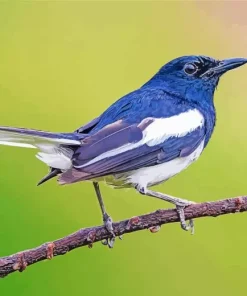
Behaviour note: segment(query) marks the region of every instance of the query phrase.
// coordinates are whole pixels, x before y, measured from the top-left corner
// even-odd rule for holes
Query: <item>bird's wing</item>
[[[156,108],[162,109],[162,105],[157,104],[155,108],[146,108],[146,115],[140,119],[140,113],[136,112],[136,116],[132,113],[131,119],[127,118],[117,120],[104,126],[92,135],[84,139],[81,146],[76,149],[73,158],[73,168],[62,174],[59,179],[60,184],[70,183],[93,178],[132,170],[147,166],[150,166],[188,155],[196,149],[205,136],[204,117],[197,109],[183,107],[170,101],[165,103],[166,109],[172,108],[171,113],[166,110],[167,116],[160,112],[161,116],[157,117],[158,112]],[[169,113],[173,115],[168,116]]]

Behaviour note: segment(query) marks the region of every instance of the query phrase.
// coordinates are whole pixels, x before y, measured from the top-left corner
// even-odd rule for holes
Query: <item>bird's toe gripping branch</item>
[[[135,188],[137,191],[143,195],[145,195],[160,199],[164,201],[169,202],[175,205],[177,210],[178,215],[180,222],[181,228],[186,231],[191,230],[191,234],[194,234],[194,223],[192,219],[191,220],[190,219],[188,224],[186,224],[184,210],[187,206],[194,204],[196,203],[185,199],[183,199],[158,192],[153,191],[146,188],[141,187],[137,185]]]
[[[182,206],[178,205],[176,207],[177,211],[180,221],[181,228],[186,231],[191,231],[191,234],[194,234],[195,230],[194,229],[194,220],[192,219],[189,220],[188,224],[186,223],[185,218],[184,210],[186,206]]]
[[[116,236],[114,232],[113,225],[113,221],[111,217],[106,213],[105,213],[103,217],[103,219],[105,227],[107,230],[112,236],[112,237],[102,241],[103,246],[104,245],[106,245],[110,248],[113,248],[115,242]]]

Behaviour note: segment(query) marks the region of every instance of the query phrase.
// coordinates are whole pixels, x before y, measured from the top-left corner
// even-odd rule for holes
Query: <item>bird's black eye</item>
[[[189,75],[192,75],[196,73],[198,69],[198,68],[195,64],[191,63],[189,63],[185,65],[184,68],[184,72]]]

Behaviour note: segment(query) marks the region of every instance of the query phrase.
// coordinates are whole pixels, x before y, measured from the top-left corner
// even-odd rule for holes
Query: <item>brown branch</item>
[[[98,226],[94,227],[81,229],[80,230],[63,238],[57,240],[53,242],[46,243],[36,248],[17,253],[13,255],[0,258],[0,277],[4,277],[13,272],[18,271],[22,272],[26,267],[30,265],[46,259],[51,259],[55,256],[62,255],[76,248],[88,245],[91,249],[94,243],[109,238],[109,233],[105,230],[104,226]],[[185,209],[185,214],[186,220],[202,217],[215,217],[221,215],[239,212],[247,211],[247,195],[234,198],[211,202],[200,203],[189,206]],[[151,227],[159,226],[164,224],[178,222],[178,216],[176,210],[172,209],[166,210],[158,210],[152,213],[136,217],[118,222],[113,225],[116,236],[119,236],[128,233],[150,228]],[[154,232],[155,228],[150,231]]]

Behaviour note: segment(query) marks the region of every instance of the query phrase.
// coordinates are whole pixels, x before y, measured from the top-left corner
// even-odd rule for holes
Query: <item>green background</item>
[[[142,85],[166,62],[180,55],[193,54],[202,54],[220,58],[236,56],[247,56],[246,11],[246,2],[123,2],[25,1],[0,2],[0,124],[66,132],[73,130],[99,114],[118,98]],[[23,274],[15,273],[0,281],[0,295],[123,295],[239,295],[243,292],[247,269],[246,246],[247,214],[238,214],[196,220],[196,233],[193,237],[188,233],[181,231],[178,224],[163,226],[158,234],[152,234],[146,230],[125,236],[123,241],[117,240],[113,250],[96,243],[92,249],[82,248],[60,257],[30,266]],[[51,241],[75,231],[79,228],[101,224],[101,215],[91,183],[79,183],[71,186],[59,187],[54,180],[36,188],[36,184],[47,172],[46,166],[35,158],[35,150],[1,146],[0,151],[0,202],[0,257]],[[165,184],[157,186],[157,190],[199,202],[247,194],[246,174],[247,170],[247,144],[246,125],[247,96],[246,92],[247,68],[243,67],[228,74],[222,79],[215,97],[217,111],[217,126],[210,144],[199,160],[188,169]],[[115,190],[102,186],[108,211],[115,221],[170,206],[169,204],[139,195],[132,190]]]

